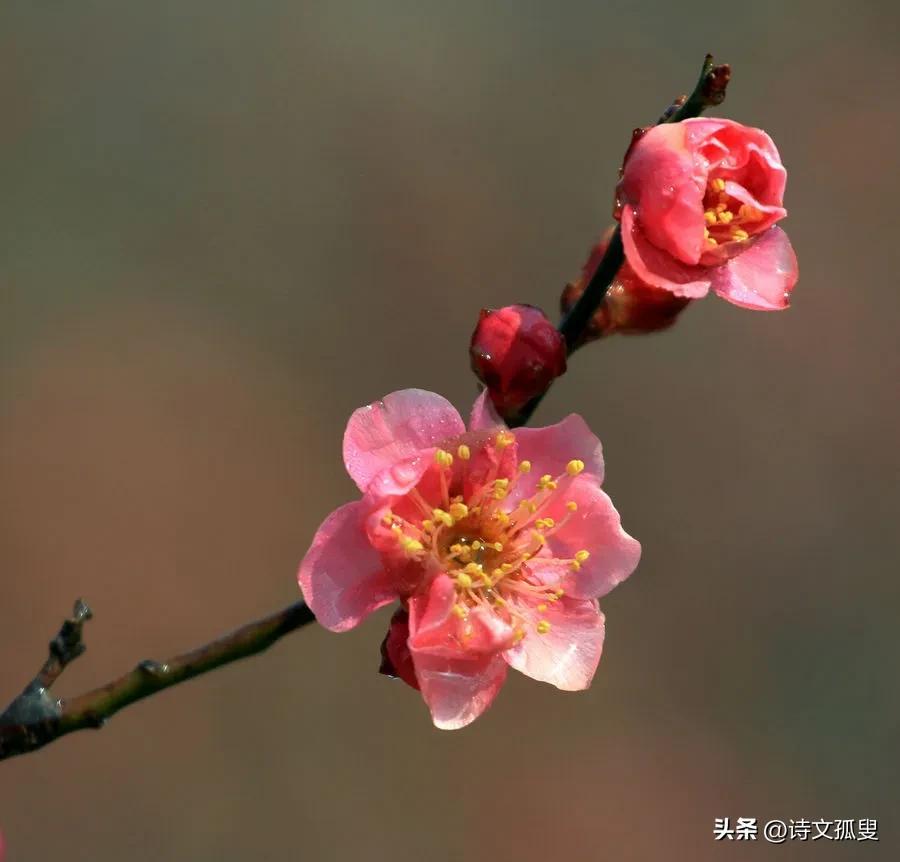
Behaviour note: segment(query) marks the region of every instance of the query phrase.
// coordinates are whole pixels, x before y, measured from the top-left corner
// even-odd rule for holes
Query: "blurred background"
[[[117,716],[104,731],[79,733],[35,754],[0,764],[0,820],[12,862],[143,860],[630,860],[742,858],[764,848],[713,842],[713,818],[879,818],[882,852],[896,845],[897,765],[900,747],[898,588],[897,202],[898,7],[884,2],[756,2],[751,6],[622,2],[79,2],[6,2],[0,15],[0,699],[6,704],[44,661],[46,643],[79,595],[94,607],[86,654],[59,682],[61,696],[103,683],[143,658],[168,657],[296,599],[295,568],[322,517],[355,494],[339,454],[349,412],[399,387],[436,389],[466,411],[476,391],[465,348],[480,307],[530,301],[554,314],[559,292],[608,222],[613,184],[629,134],[693,86],[705,51],[734,66],[725,114],[771,132],[789,169],[787,228],[800,258],[801,278],[788,313],[749,313],[712,298],[691,307],[670,333],[598,342],[578,354],[535,418],[543,425],[579,410],[605,442],[608,490],[645,553],[639,571],[602,603],[609,622],[604,658],[591,691],[571,696],[513,674],[493,709],[466,731],[435,731],[416,693],[375,673],[388,610],[344,636],[309,626],[261,656],[160,695]],[[815,859],[870,858],[874,845],[818,841]]]

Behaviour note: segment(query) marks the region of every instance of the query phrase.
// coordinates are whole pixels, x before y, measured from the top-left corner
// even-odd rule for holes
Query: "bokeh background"
[[[60,681],[62,695],[100,684],[143,658],[170,656],[297,598],[295,568],[321,518],[355,493],[340,460],[340,437],[350,411],[398,387],[433,388],[466,409],[475,392],[465,348],[480,306],[525,301],[550,309],[608,220],[615,173],[632,127],[653,120],[675,95],[690,89],[707,49],[735,69],[725,114],[771,131],[789,169],[787,226],[802,264],[794,307],[785,314],[749,313],[711,298],[690,308],[670,334],[600,343],[579,353],[540,411],[541,425],[577,409],[604,439],[610,492],[645,553],[638,572],[605,600],[607,648],[592,690],[573,696],[513,675],[494,708],[465,732],[436,732],[415,692],[375,674],[387,611],[342,637],[310,626],[258,657],[129,708],[100,733],[86,732],[0,766],[0,820],[13,862],[142,860],[630,860],[743,858],[775,849],[712,842],[713,818],[879,818],[881,845],[818,843],[809,858],[846,859],[896,852],[900,732],[898,596],[898,315],[898,7],[884,2],[757,2],[745,7],[692,2],[5,2],[0,19],[0,694],[6,703],[38,668],[48,640],[78,595],[93,604],[88,653]]]

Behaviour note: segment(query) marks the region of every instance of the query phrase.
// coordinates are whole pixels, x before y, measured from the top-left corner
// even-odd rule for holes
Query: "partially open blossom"
[[[596,601],[635,570],[641,546],[622,530],[618,513],[602,489],[603,465],[600,442],[577,414],[547,428],[508,430],[498,418],[484,392],[475,403],[468,431],[456,410],[442,396],[422,390],[402,390],[353,413],[342,446],[347,469],[363,496],[337,509],[320,526],[297,574],[305,599],[322,625],[334,631],[349,630],[375,609],[399,599],[401,604],[382,647],[383,669],[419,688],[439,728],[459,728],[471,722],[490,705],[503,683],[509,666],[567,691],[587,688],[599,663],[605,623]]]
[[[668,290],[651,286],[640,279],[626,260],[622,265],[608,289],[601,304],[585,328],[580,343],[585,343],[600,337],[616,333],[629,334],[643,334],[668,329],[691,300],[677,295]],[[612,232],[611,228],[592,249],[580,276],[577,280],[566,285],[561,295],[560,306],[563,314],[567,313],[583,293],[594,274],[607,249]]]
[[[753,309],[774,310],[786,308],[798,275],[796,258],[786,234],[775,224],[787,214],[783,206],[786,173],[775,145],[765,132],[725,119],[697,118],[653,127],[635,142],[628,154],[617,190],[617,206],[626,258],[633,272],[645,283],[691,299],[704,296],[710,289],[733,304]]]
[[[517,304],[497,309],[483,309],[471,340],[470,353],[473,371],[486,386],[494,405],[503,416],[508,416],[533,398],[543,393],[554,379],[566,371],[566,347],[563,337],[541,309],[530,305]]]

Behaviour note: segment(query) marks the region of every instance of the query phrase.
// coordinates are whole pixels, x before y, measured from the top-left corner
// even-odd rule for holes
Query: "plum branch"
[[[72,732],[90,728],[101,728],[110,717],[131,704],[233,662],[260,653],[288,634],[314,621],[314,616],[304,602],[297,602],[189,652],[162,661],[142,660],[128,673],[102,686],[67,700],[55,698],[50,691],[68,665],[84,653],[83,627],[93,617],[88,605],[79,598],[73,611],[49,646],[48,657],[35,677],[0,716],[0,760],[34,751]],[[624,259],[621,231],[617,227],[605,253],[583,294],[557,326],[565,340],[568,355],[576,349],[589,322],[604,298]],[[728,65],[714,65],[712,55],[707,55],[697,84],[692,93],[675,100],[659,119],[659,123],[675,122],[698,115],[707,108],[722,103],[730,75]],[[543,392],[514,416],[505,417],[511,428],[526,424],[543,397]]]

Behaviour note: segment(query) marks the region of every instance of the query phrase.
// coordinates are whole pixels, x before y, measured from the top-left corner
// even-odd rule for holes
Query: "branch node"
[[[140,672],[154,679],[159,679],[163,678],[169,669],[168,665],[154,660],[143,660],[137,664],[136,669]]]
[[[84,623],[93,618],[93,613],[85,601],[79,598],[75,602],[72,617],[64,621],[59,632],[49,645],[50,655],[58,661],[61,666],[60,671],[68,664],[84,653],[86,649],[82,636]]]

